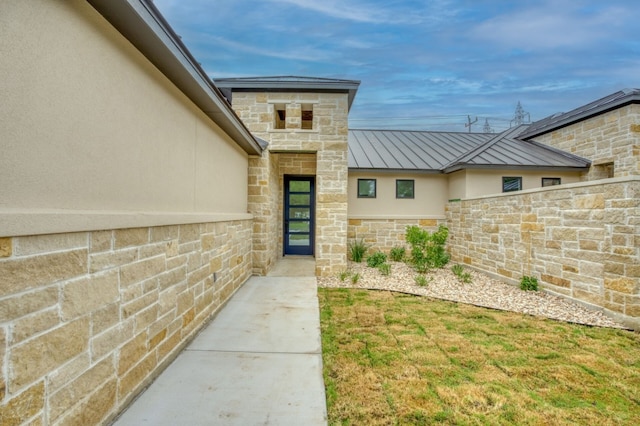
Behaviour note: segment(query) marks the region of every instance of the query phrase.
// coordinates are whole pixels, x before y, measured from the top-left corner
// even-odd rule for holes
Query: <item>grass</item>
[[[640,418],[640,335],[629,331],[576,325],[519,314],[492,310],[392,292],[320,288],[323,358],[329,425],[425,425],[437,423],[455,425],[561,424],[637,425]]]

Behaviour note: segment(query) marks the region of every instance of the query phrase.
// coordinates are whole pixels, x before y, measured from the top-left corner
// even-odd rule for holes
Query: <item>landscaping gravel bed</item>
[[[396,291],[411,294],[470,304],[483,307],[522,313],[575,323],[602,327],[627,328],[600,312],[591,310],[565,299],[539,291],[524,291],[515,286],[510,285],[469,269],[464,269],[471,274],[472,279],[470,283],[461,283],[448,267],[431,271],[426,275],[429,282],[426,286],[416,285],[415,278],[418,274],[409,266],[401,262],[391,262],[391,273],[387,276],[382,275],[377,269],[368,267],[363,263],[349,262],[349,274],[343,280],[339,277],[318,277],[318,286],[333,288],[357,288]],[[359,274],[359,279],[354,283],[352,279],[355,274]]]

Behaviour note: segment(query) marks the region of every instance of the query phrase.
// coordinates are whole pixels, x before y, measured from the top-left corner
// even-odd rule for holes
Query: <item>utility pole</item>
[[[513,120],[511,120],[511,124],[517,126],[524,123],[530,123],[530,114],[527,112],[525,112],[520,102],[521,101],[518,101]],[[525,121],[525,116],[526,118],[527,121]]]
[[[484,133],[493,133],[493,130],[489,124],[488,119],[485,119],[485,123],[483,129]]]
[[[465,127],[467,127],[469,129],[468,132],[471,133],[471,128],[472,124],[476,123],[478,120],[477,116],[472,122],[470,117],[468,114],[468,121],[465,125]]]

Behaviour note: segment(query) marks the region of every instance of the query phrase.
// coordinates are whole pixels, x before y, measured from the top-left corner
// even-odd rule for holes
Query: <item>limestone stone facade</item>
[[[254,215],[253,254],[253,271],[257,274],[265,274],[283,253],[283,176],[288,174],[295,175],[314,176],[316,185],[315,226],[315,244],[314,251],[317,275],[324,276],[337,273],[346,267],[347,227],[347,175],[348,97],[347,93],[277,92],[256,91],[233,93],[232,106],[242,121],[256,136],[269,142],[269,146],[260,157],[251,157],[249,168],[249,211]],[[275,119],[279,105],[286,105],[286,124],[284,129],[276,129]],[[313,119],[311,129],[303,129],[301,125],[303,106],[312,110]]]
[[[591,160],[593,165],[585,176],[583,180],[593,180],[614,177],[640,176],[640,104],[631,104],[581,121],[536,137],[535,140]]]
[[[464,200],[449,203],[447,209],[447,224],[450,231],[449,248],[454,262],[460,262],[497,276],[506,281],[517,283],[523,275],[536,277],[546,291],[562,295],[606,312],[634,329],[640,328],[640,203],[640,177],[629,177],[597,182],[588,182]]]
[[[31,424],[101,424],[116,414],[174,358],[191,338],[251,275],[251,219],[223,222],[1,238],[0,243],[0,387],[0,422],[4,425]]]
[[[439,225],[446,225],[446,221],[437,219],[357,219],[349,218],[348,234],[349,242],[362,240],[369,248],[369,252],[382,251],[388,254],[393,247],[407,247],[405,238],[407,226],[418,226],[431,232],[436,231]]]

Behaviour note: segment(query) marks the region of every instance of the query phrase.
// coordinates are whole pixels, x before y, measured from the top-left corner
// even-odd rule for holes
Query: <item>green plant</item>
[[[406,230],[406,240],[411,246],[411,262],[418,272],[425,272],[431,268],[443,268],[449,261],[450,257],[445,250],[445,245],[448,235],[448,228],[442,225],[440,225],[437,231],[432,233],[415,226],[408,226]]]
[[[454,273],[460,282],[465,283],[470,283],[472,280],[471,274],[469,272],[465,272],[464,268],[461,264],[456,264],[451,267],[452,272]]]
[[[338,279],[339,278],[341,282],[343,282],[349,277],[350,273],[348,270],[343,270],[345,271],[341,271],[338,275]]]
[[[391,260],[396,262],[400,262],[404,259],[406,252],[406,251],[405,247],[401,246],[395,246],[397,247],[393,247],[390,251],[390,258]]]
[[[385,276],[389,276],[391,272],[391,265],[387,263],[382,263],[377,267],[381,274]]]
[[[538,279],[532,276],[524,276],[521,278],[520,285],[520,289],[527,291],[537,291],[538,289]]]
[[[368,246],[363,239],[357,239],[349,243],[348,247],[350,256],[352,261],[360,263],[364,258],[365,255],[368,250]]]
[[[433,277],[428,277],[424,275],[420,274],[421,275],[417,275],[414,279],[416,284],[420,286],[425,286],[429,284],[433,279]]]
[[[387,258],[386,254],[380,251],[374,253],[367,258],[367,265],[370,267],[374,268],[386,262]]]
[[[359,273],[356,273],[351,276],[351,282],[354,284],[356,284],[359,280],[361,277]]]

